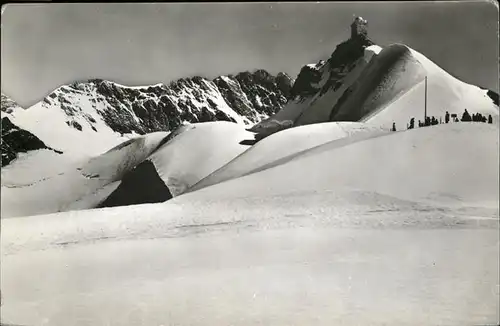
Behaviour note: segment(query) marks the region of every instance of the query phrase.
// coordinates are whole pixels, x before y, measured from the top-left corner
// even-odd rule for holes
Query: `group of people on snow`
[[[475,113],[471,116],[466,109],[465,109],[464,113],[463,113],[461,121],[471,122],[481,122],[486,123],[487,121],[490,125],[492,122],[492,118],[491,113],[487,118],[480,113]]]
[[[463,114],[461,120],[459,120],[457,114],[450,114],[447,110],[444,119],[444,123],[457,122],[461,121],[464,122],[479,122],[492,124],[493,120],[491,114],[487,117],[479,113],[475,113],[471,116],[469,112],[468,112],[466,108]],[[442,124],[443,122],[441,117],[437,118],[433,116],[429,117],[426,117],[424,121],[418,120],[418,127],[424,127],[434,125]],[[415,119],[416,118],[412,117],[407,125],[407,129],[415,129]],[[396,125],[394,121],[392,126],[391,131],[396,131]]]

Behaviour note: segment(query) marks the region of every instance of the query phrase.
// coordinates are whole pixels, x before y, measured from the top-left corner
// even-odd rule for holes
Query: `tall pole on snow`
[[[427,118],[427,76],[425,76],[425,89],[424,106],[424,124]]]

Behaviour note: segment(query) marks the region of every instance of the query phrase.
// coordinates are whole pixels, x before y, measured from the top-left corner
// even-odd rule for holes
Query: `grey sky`
[[[35,103],[62,84],[90,78],[102,78],[133,86],[151,84],[197,75],[213,78],[219,75],[263,68],[272,73],[284,71],[295,77],[303,65],[329,57],[337,44],[349,37],[349,26],[355,13],[369,21],[369,36],[380,45],[402,42],[423,53],[453,75],[467,82],[498,90],[498,8],[487,2],[470,2],[334,3],[213,3],[91,4],[8,4],[2,15],[1,44],[1,90],[25,107]]]

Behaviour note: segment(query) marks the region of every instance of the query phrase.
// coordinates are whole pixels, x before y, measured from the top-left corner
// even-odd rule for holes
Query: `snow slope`
[[[75,112],[70,111],[66,112],[62,109],[46,102],[40,102],[25,110],[16,112],[11,119],[14,124],[38,137],[48,146],[74,157],[88,157],[101,154],[106,150],[128,139],[113,130],[100,118],[88,97],[76,96],[70,97],[76,104]]]
[[[249,147],[241,142],[253,139],[253,134],[245,130],[242,125],[222,121],[187,125],[171,134],[163,132],[151,133],[125,142],[98,156],[87,159],[70,159],[71,155],[62,155],[60,159],[46,151],[30,152],[2,170],[2,217],[15,217],[97,207],[103,204],[107,206],[110,201],[124,205],[140,203],[151,199],[147,195],[140,197],[150,188],[142,182],[160,183],[158,190],[167,192],[164,196],[154,197],[166,200],[179,194],[240,154]],[[153,170],[144,166],[152,162]],[[129,185],[124,189],[124,182]],[[139,192],[140,187],[147,187]]]
[[[337,81],[333,88],[328,89],[315,95],[311,101],[310,106],[306,109],[302,109],[300,115],[296,120],[296,124],[300,125],[304,125],[321,122],[330,121],[330,117],[333,105],[340,100],[345,91],[355,83],[359,83],[359,80],[364,72],[367,65],[370,64],[373,57],[379,54],[382,49],[376,45],[365,47],[364,52],[364,56],[357,61],[352,69],[347,68],[343,68],[344,72],[348,72],[341,81]],[[325,77],[321,80],[327,80],[332,77]],[[330,72],[328,73],[332,74],[335,72]]]
[[[330,114],[330,119],[342,121],[358,121],[368,114],[372,114],[375,111],[383,109],[391,103],[397,101],[401,95],[405,93],[419,82],[424,79],[426,73],[421,64],[412,56],[409,48],[401,44],[394,44],[386,47],[377,55],[373,57],[370,63],[364,70],[356,82],[347,91],[349,95],[346,100],[337,102]]]
[[[158,173],[174,197],[182,193],[187,189],[236,157],[246,150],[250,146],[241,144],[242,141],[253,139],[253,134],[247,131],[241,126],[233,123],[225,122],[206,122],[192,125],[185,131],[151,155],[149,159],[155,166]]]
[[[90,208],[102,201],[125,174],[148,157],[168,134],[164,132],[158,132],[139,137],[125,143],[126,146],[117,147],[99,156],[88,159],[75,159],[68,155],[56,156],[46,151],[36,151],[30,152],[10,165],[2,169],[2,179],[1,214],[2,218],[50,213],[78,208]]]
[[[329,60],[304,66],[299,74],[292,90],[291,98],[285,107],[269,118],[251,127],[252,132],[267,133],[272,127],[274,121],[293,121],[295,125],[309,124],[329,121],[329,117],[333,106],[347,89],[352,85],[363,71],[367,64],[372,60],[373,56],[380,52],[382,49],[368,40],[351,39],[337,46]]]
[[[218,183],[245,175],[274,162],[289,156],[296,155],[303,151],[331,141],[348,137],[352,140],[357,139],[354,135],[364,134],[366,138],[385,131],[380,128],[365,125],[361,123],[347,122],[331,122],[297,127],[281,131],[270,136],[260,141],[247,150],[230,162],[214,172],[199,182],[189,189],[190,192]]]
[[[292,100],[281,110],[273,116],[252,127],[251,130],[263,134],[272,133],[274,121],[293,121],[294,126],[330,121],[360,121],[384,127],[391,127],[394,121],[399,128],[405,128],[411,117],[424,120],[424,78],[428,77],[427,115],[444,119],[445,112],[455,113],[460,116],[466,108],[471,114],[478,112],[487,116],[491,114],[497,121],[499,114],[498,106],[488,95],[488,90],[463,82],[452,76],[433,62],[417,51],[403,44],[393,44],[382,48],[375,45],[363,46],[364,55],[354,62],[335,66],[331,59],[321,66],[314,68],[317,72],[316,79],[310,77],[310,91],[306,95]],[[298,79],[296,84],[307,84],[307,81]],[[347,44],[355,48],[360,46]]]
[[[319,192],[339,189],[357,189],[370,192],[374,192],[404,200],[432,203],[437,202],[460,206],[464,205],[498,208],[499,153],[498,126],[480,123],[461,123],[442,125],[380,135],[355,142],[346,146],[341,146],[335,141],[324,144],[266,167],[263,171],[200,190],[199,196],[210,198],[226,197],[225,198],[254,196],[258,188],[258,196],[274,196],[297,192]]]
[[[447,110],[451,114],[455,113],[460,118],[465,109],[471,113],[480,113],[486,116],[491,114],[494,119],[498,121],[499,111],[498,107],[487,94],[488,91],[467,83],[463,82],[452,76],[433,62],[417,51],[409,48],[413,57],[420,62],[426,73],[427,79],[427,115],[443,119]],[[362,120],[367,122],[380,125],[389,126],[394,122],[404,128],[409,121],[409,117],[414,117],[418,120],[424,120],[425,93],[425,82],[422,80],[398,100],[394,101],[390,106],[373,114],[365,116]]]
[[[376,136],[344,146],[336,146],[334,141],[323,144],[268,169],[179,196],[165,203],[62,213],[3,220],[1,245],[2,321],[23,324],[79,325],[83,322],[93,324],[286,325],[348,325],[359,324],[382,325],[478,325],[497,324],[500,317],[498,206],[498,129],[496,125],[462,123],[428,127]]]

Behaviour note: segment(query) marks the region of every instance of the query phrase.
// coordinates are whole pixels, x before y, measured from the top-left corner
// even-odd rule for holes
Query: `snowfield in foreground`
[[[257,171],[241,176],[252,156],[250,151],[229,163],[229,180],[181,195],[165,203],[67,212],[55,214],[3,219],[1,244],[2,322],[26,325],[172,325],[340,325],[474,325],[497,324],[499,320],[499,298],[498,126],[478,123],[459,123],[428,127],[393,133],[380,132],[366,137],[323,138],[318,144],[308,143],[309,149],[294,152],[294,142],[279,141],[279,133],[263,140],[260,151],[267,153],[265,140],[286,146],[268,161],[264,159]]]
[[[95,325],[161,325],[178,324],[201,325],[328,325],[337,324],[404,325],[450,325],[495,324],[499,319],[498,266],[498,219],[470,218],[465,214],[424,207],[421,211],[393,202],[390,210],[375,211],[380,199],[363,198],[372,205],[372,212],[337,208],[335,212],[322,208],[331,207],[331,193],[318,197],[304,195],[267,201],[239,200],[203,206],[206,202],[183,202],[181,196],[169,203],[110,209],[6,220],[3,226],[7,238],[2,238],[2,321],[21,324],[80,325],[84,323]],[[317,209],[312,213],[303,207],[312,201]]]

